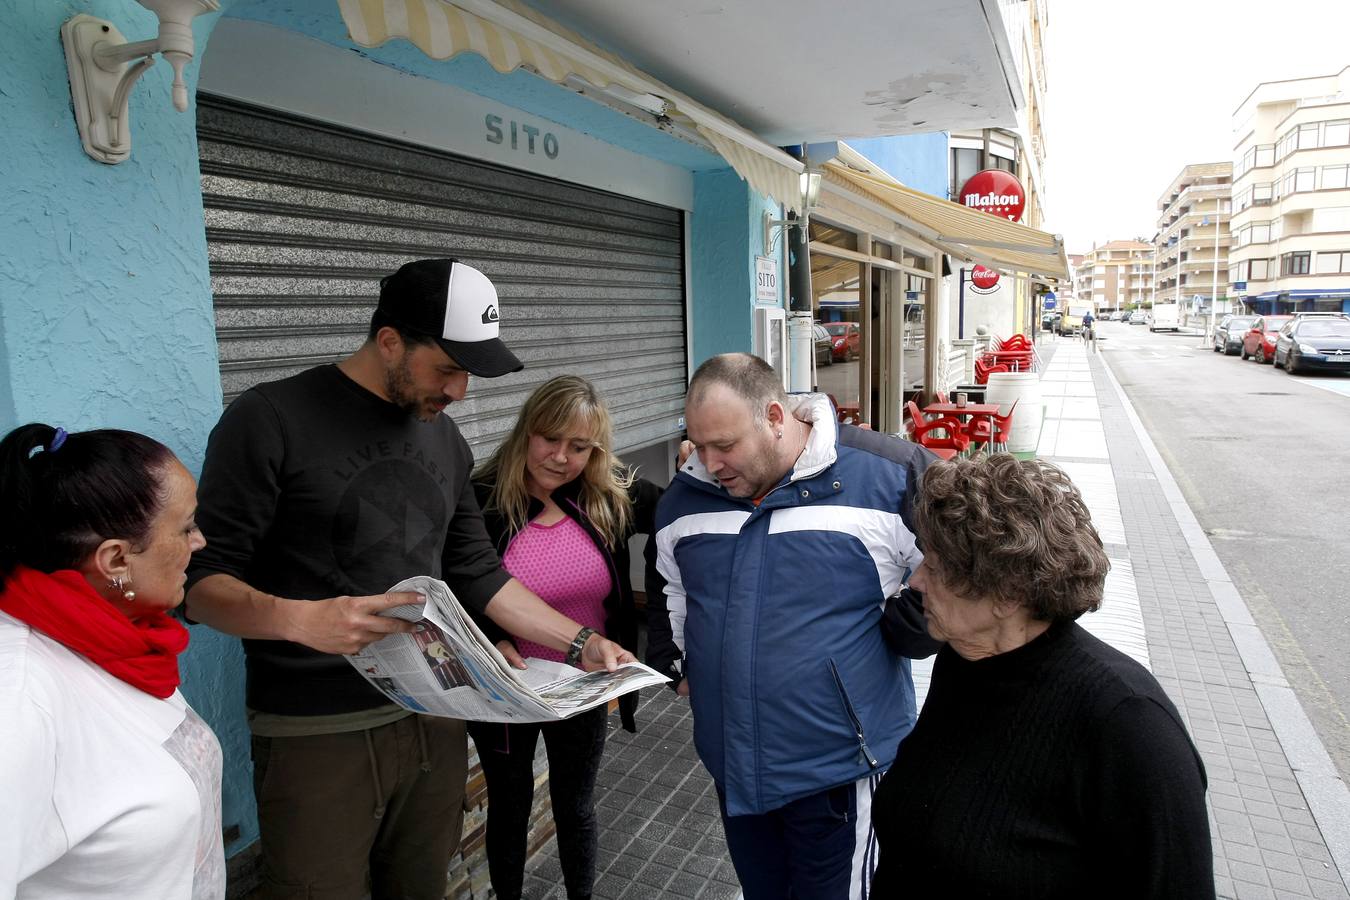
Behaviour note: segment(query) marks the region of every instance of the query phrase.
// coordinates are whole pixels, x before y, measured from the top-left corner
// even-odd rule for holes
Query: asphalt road
[[[1149,333],[1145,327],[1112,322],[1099,324],[1100,347],[1265,636],[1344,779],[1350,779],[1350,375],[1287,375],[1283,370],[1202,349],[1198,335]]]

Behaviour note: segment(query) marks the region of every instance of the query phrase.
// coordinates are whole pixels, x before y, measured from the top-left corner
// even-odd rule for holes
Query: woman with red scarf
[[[215,736],[179,694],[178,656],[188,644],[188,631],[167,612],[182,603],[188,558],[206,543],[195,524],[195,481],[167,447],[142,435],[113,429],[76,433],[33,423],[12,431],[0,444],[0,721],[0,793],[6,809],[0,820],[0,898],[221,898],[226,888],[220,825],[221,752]]]

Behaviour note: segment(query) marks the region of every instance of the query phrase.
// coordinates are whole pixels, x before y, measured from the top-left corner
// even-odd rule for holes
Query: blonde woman
[[[625,646],[636,646],[637,620],[629,574],[628,539],[635,534],[653,535],[654,511],[662,489],[637,477],[612,454],[612,418],[592,384],[577,376],[559,376],[538,387],[524,405],[514,427],[495,454],[474,473],[475,488],[488,530],[509,572],[561,613]],[[499,897],[514,900],[521,896],[529,816],[534,788],[532,764],[538,735],[544,736],[550,767],[550,789],[562,870],[569,900],[591,897],[598,845],[593,790],[608,727],[604,706],[560,722],[543,724],[470,723],[469,730],[478,749],[490,795],[486,840],[492,886]],[[564,661],[563,653],[504,633],[486,618],[478,621],[514,665],[526,657]],[[654,540],[647,543],[647,593],[665,588],[655,569]],[[626,694],[619,703],[623,726],[633,732],[637,694]]]

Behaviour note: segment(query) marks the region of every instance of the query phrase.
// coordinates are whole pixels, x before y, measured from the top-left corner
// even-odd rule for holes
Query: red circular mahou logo
[[[987,169],[973,175],[962,187],[959,193],[959,202],[963,205],[1017,222],[1023,214],[1026,198],[1023,186],[1016,176],[999,169]]]
[[[999,272],[977,264],[971,271],[971,282],[977,287],[983,289],[989,289],[993,287],[998,283],[1000,276]]]

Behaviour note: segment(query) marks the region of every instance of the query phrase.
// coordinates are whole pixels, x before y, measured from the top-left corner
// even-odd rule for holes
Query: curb
[[[1101,364],[1132,426],[1195,561],[1228,630],[1278,740],[1345,887],[1350,891],[1350,788],[1344,783],[1265,639],[1131,403],[1106,360]]]

